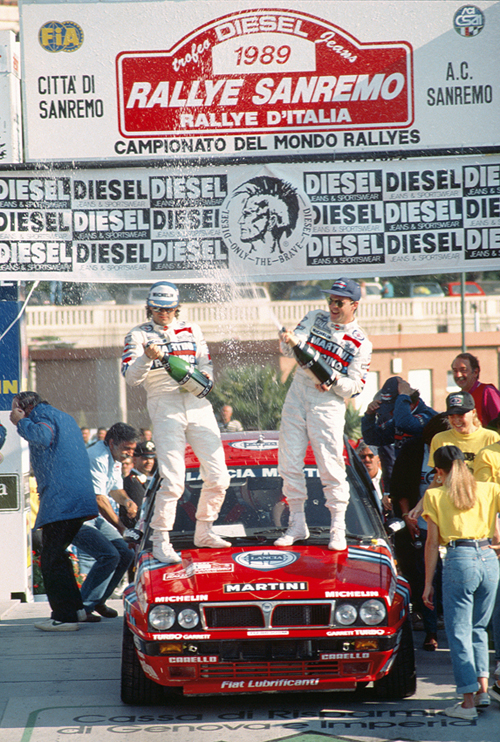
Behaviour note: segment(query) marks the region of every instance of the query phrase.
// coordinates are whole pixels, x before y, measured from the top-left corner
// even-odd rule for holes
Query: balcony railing
[[[63,345],[81,348],[90,347],[121,346],[128,330],[146,320],[143,305],[83,305],[74,307],[44,306],[28,307],[26,311],[28,341],[33,347]],[[281,301],[277,302],[248,302],[212,304],[199,303],[183,304],[181,317],[187,320],[199,323],[208,342],[236,339],[243,340],[261,340],[277,338],[277,323],[293,328],[309,310],[326,307],[322,300],[314,302]],[[461,332],[461,315],[460,298],[450,297],[411,299],[366,300],[360,303],[358,318],[361,325],[369,335],[406,334],[418,334],[442,332]],[[488,296],[477,298],[465,298],[465,331],[494,331],[500,329],[500,296]]]

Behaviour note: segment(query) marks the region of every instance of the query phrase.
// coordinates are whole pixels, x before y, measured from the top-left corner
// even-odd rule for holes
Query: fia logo
[[[84,38],[83,31],[79,25],[71,21],[65,21],[61,22],[55,21],[48,21],[40,28],[38,36],[41,46],[47,51],[52,53],[61,52],[73,52],[77,50],[82,46]]]

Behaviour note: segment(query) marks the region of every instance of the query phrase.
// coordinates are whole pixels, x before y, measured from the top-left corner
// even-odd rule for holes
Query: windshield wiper
[[[250,534],[247,534],[247,538],[265,536],[282,535],[285,531],[281,528],[276,528],[272,529],[269,529],[254,531]],[[330,532],[330,526],[311,526],[309,528],[310,536],[321,536]],[[360,535],[346,532],[346,538],[360,542],[366,540],[370,540],[376,536]]]
[[[330,526],[313,526],[309,528],[310,536],[319,536],[330,532]],[[349,539],[357,541],[371,540],[375,536],[362,535],[354,534],[346,531],[346,539]]]

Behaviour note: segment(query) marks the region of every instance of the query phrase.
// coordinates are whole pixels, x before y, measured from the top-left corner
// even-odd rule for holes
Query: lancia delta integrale
[[[152,557],[149,524],[159,479],[153,480],[145,501],[140,529],[142,536],[137,550],[135,583],[126,589],[121,688],[122,701],[129,704],[161,703],[166,693],[181,692],[185,695],[305,691],[348,690],[373,682],[377,696],[399,698],[415,693],[415,667],[411,629],[408,621],[409,593],[408,583],[398,574],[374,492],[361,462],[346,442],[345,456],[351,495],[346,517],[348,549],[340,553],[328,550],[330,519],[312,452],[309,447],[304,464],[308,488],[306,515],[311,537],[290,547],[273,546],[288,524],[288,509],[277,468],[277,433],[246,433],[222,435],[231,483],[214,530],[232,543],[231,548],[201,549],[193,547],[196,506],[202,483],[197,459],[188,447],[186,455],[187,470],[185,492],[178,504],[176,521],[170,538],[183,563],[165,566]]]

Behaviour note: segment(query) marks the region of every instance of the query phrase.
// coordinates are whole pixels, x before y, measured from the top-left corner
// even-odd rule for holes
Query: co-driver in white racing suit
[[[358,283],[350,279],[340,278],[325,293],[329,294],[330,311],[317,310],[309,312],[295,329],[294,334],[311,345],[331,366],[334,373],[334,383],[328,387],[314,381],[303,368],[298,367],[283,408],[279,442],[279,472],[283,479],[283,492],[290,507],[290,519],[287,531],[274,543],[279,546],[288,546],[309,536],[304,510],[307,497],[306,483],[303,470],[305,453],[309,440],[313,449],[328,508],[331,514],[330,550],[342,550],[346,548],[345,527],[345,513],[349,498],[349,488],[346,478],[343,454],[343,436],[346,400],[362,391],[371,358],[372,345],[354,319],[361,293]],[[286,344],[290,335],[286,330],[281,336],[283,354],[291,356],[293,352]]]
[[[179,356],[188,361],[208,377],[212,377],[212,365],[206,343],[198,324],[181,321],[175,316],[179,303],[179,294],[175,285],[168,282],[159,282],[151,287],[147,302],[149,320],[135,327],[126,337],[122,361],[122,372],[128,385],[133,386],[143,385],[146,390],[148,410],[153,426],[153,433],[162,480],[161,486],[157,494],[154,514],[151,523],[153,530],[153,556],[164,563],[173,563],[181,561],[169,541],[169,532],[174,524],[177,502],[184,492],[185,470],[185,445],[189,443],[199,460],[203,484],[196,513],[196,524],[194,542],[196,546],[212,548],[229,547],[230,543],[220,538],[211,528],[218,515],[230,482],[218,426],[211,404],[205,398],[198,398],[178,385],[169,375],[158,359],[166,353]]]

